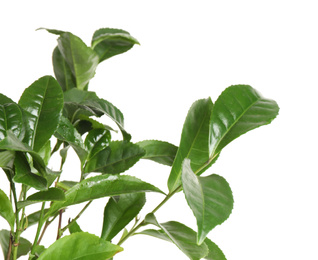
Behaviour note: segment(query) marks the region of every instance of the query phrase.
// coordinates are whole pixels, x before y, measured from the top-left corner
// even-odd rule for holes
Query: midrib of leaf
[[[69,37],[69,40],[71,49],[71,53],[73,64],[75,76],[76,84],[77,88],[78,87],[77,72],[77,67],[75,62],[76,60],[75,61],[75,56],[73,50],[71,37]]]
[[[218,146],[223,139],[232,128],[245,114],[249,109],[262,99],[262,98],[259,97],[255,102],[252,102],[250,106],[249,106],[244,110],[243,106],[241,104],[238,99],[234,96],[234,97],[237,102],[243,109],[243,111],[239,117],[235,120],[234,121],[226,131],[220,139],[216,144],[213,151],[211,152],[211,156],[212,154],[214,158],[215,157],[214,154]],[[226,107],[226,109],[230,111],[228,107],[223,102],[224,107]],[[232,117],[234,116],[230,113]],[[223,122],[221,119],[220,121],[223,123]]]
[[[66,90],[70,89],[69,88],[69,86],[67,78],[67,77],[66,62],[63,56],[62,57],[62,53],[61,56],[63,60],[63,67],[64,75]]]
[[[39,113],[37,117],[37,120],[35,121],[35,125],[33,134],[32,139],[32,150],[34,147],[35,139],[38,126],[38,125],[42,112],[43,105],[46,95],[49,82],[49,78],[47,81],[47,82],[44,95],[43,96],[43,97],[42,101],[40,105],[40,109]]]
[[[201,122],[200,126],[195,136],[194,140],[191,145],[189,151],[186,156],[187,157],[182,157],[181,153],[182,153],[181,149],[179,147],[180,152],[180,156],[179,157],[181,156],[181,158],[188,158],[188,157],[190,154],[193,148],[194,144],[197,139],[205,121],[206,115],[207,117],[208,112],[206,111],[204,118]],[[180,167],[180,169],[177,174],[177,178],[175,179],[179,180],[182,172],[182,167]],[[175,190],[176,182],[175,182],[173,186],[173,190]],[[179,184],[177,189],[181,186]],[[200,151],[202,151],[201,149]]]

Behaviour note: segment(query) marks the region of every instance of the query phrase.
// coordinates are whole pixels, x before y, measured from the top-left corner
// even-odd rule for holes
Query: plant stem
[[[84,212],[92,202],[92,200],[88,202],[78,214],[75,218],[70,221],[66,226],[61,229],[60,230],[60,234],[62,237],[62,234],[66,231],[68,227],[72,225]]]
[[[17,201],[17,196],[15,186],[13,182],[14,181],[10,181],[11,185],[11,189],[12,191],[15,204],[15,208],[16,222],[16,230],[13,241],[12,253],[13,260],[16,260],[17,258],[17,252],[19,243],[20,233],[19,229],[20,225],[19,218],[19,210],[17,206],[18,200]]]
[[[45,205],[45,202],[42,203],[40,218],[38,224],[36,235],[31,249],[31,255],[34,255],[35,247],[37,246],[39,237],[40,235],[41,229],[43,225],[43,221]]]

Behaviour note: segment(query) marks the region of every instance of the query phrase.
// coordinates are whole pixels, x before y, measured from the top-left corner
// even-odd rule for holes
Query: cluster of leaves
[[[53,64],[55,77],[45,76],[36,81],[24,91],[18,103],[0,94],[0,165],[10,184],[9,197],[0,189],[0,216],[7,220],[11,230],[0,230],[0,242],[6,260],[16,259],[22,255],[29,254],[29,259],[49,260],[60,259],[109,259],[122,250],[121,244],[132,235],[141,234],[151,236],[174,243],[190,259],[225,259],[224,253],[206,236],[214,227],[224,222],[230,216],[233,206],[233,196],[229,185],[225,179],[216,174],[201,176],[217,159],[222,149],[234,139],[250,130],[269,123],[275,118],[279,110],[275,101],[264,98],[251,87],[246,85],[237,85],[227,88],[213,104],[211,98],[197,100],[190,108],[184,123],[179,147],[164,141],[147,140],[136,143],[131,143],[131,135],[124,129],[124,116],[117,107],[88,90],[89,81],[93,78],[97,65],[108,58],[131,49],[138,41],[124,30],[104,28],[94,32],[90,48],[78,37],[69,32],[47,29],[48,32],[58,35],[58,44],[53,53]],[[155,217],[156,211],[176,193],[183,190],[186,199],[197,221],[197,232],[179,222],[171,221],[161,224]],[[168,182],[168,193],[166,194],[158,188],[133,176],[121,175],[141,159],[147,159],[172,167]],[[109,197],[104,212],[104,220],[100,237],[81,230],[77,220],[93,200],[102,197]],[[66,208],[83,202],[87,202],[81,212],[64,227],[59,224],[57,240],[47,248],[40,244],[47,227],[57,218],[61,221],[61,216]],[[80,182],[68,181],[60,181],[69,148],[74,149],[80,161]],[[142,220],[137,217],[146,202],[146,192],[157,192],[163,194],[164,200]],[[113,128],[100,122],[101,116],[107,116],[113,120],[122,134],[122,140],[112,140]],[[59,152],[61,157],[60,171],[54,171],[47,166],[54,152]],[[32,243],[21,236],[25,229],[35,224],[39,225]],[[41,209],[28,215],[26,207],[36,203],[41,203]],[[122,231],[117,244],[110,242]],[[135,223],[129,231],[125,227],[135,219]],[[148,225],[154,225],[156,229],[139,229]],[[62,236],[67,229],[71,235]],[[100,173],[92,177],[87,177],[91,173]],[[20,189],[20,195],[17,194],[17,184]]]

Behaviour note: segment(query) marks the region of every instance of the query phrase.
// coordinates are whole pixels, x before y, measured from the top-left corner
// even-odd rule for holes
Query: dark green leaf
[[[50,29],[41,27],[36,30],[45,30],[50,33],[57,35],[60,35],[66,32],[64,31],[54,29]]]
[[[100,129],[94,129],[90,131],[86,137],[85,142],[85,146],[88,152],[88,160],[95,156],[97,153],[103,150],[109,146],[111,140],[111,136],[109,131],[108,130]]]
[[[62,238],[53,243],[48,249],[41,254],[38,260],[59,260],[63,259],[72,260],[78,259],[85,260],[104,260],[110,258],[119,252],[123,250],[120,246],[114,245],[109,242],[102,239],[92,234],[87,233],[83,232],[78,232]]]
[[[95,92],[88,91],[84,91],[77,89],[72,89],[64,93],[64,97],[65,105],[64,114],[73,122],[89,116],[95,116],[99,117],[103,115],[107,115],[109,117],[117,124],[122,133],[125,140],[130,140],[131,136],[125,131],[124,126],[124,118],[122,113],[119,109],[109,102],[105,100],[98,97]]]
[[[87,47],[85,43],[78,37],[68,32],[67,32],[60,35],[58,39],[58,47],[61,54],[64,59],[68,65],[75,79],[76,85],[77,88],[82,90],[87,89],[87,86],[90,80],[94,77],[96,68],[99,62],[99,57],[91,48]]]
[[[216,226],[224,222],[229,216],[233,208],[233,198],[231,189],[225,179],[215,174],[205,177],[200,177],[195,175],[191,168],[189,159],[185,159],[183,164],[182,175],[183,190],[187,201],[197,220],[198,232],[198,244],[203,243],[208,233]]]
[[[130,193],[137,193],[151,191],[155,192],[164,193],[154,186],[148,183],[142,181],[134,177],[126,175],[99,175],[86,179],[70,188],[65,194],[65,202],[54,202],[51,207],[47,217],[55,213],[59,210],[68,206],[95,199],[103,197],[120,195]]]
[[[144,230],[138,233],[135,233],[136,235],[139,234],[147,235],[164,240],[169,242],[173,242],[172,241],[169,237],[162,229],[158,230],[152,229],[147,229],[145,230]]]
[[[276,102],[272,100],[263,98],[255,89],[247,85],[234,85],[224,90],[215,103],[211,117],[210,130],[209,151],[210,155],[218,154],[228,143],[245,133],[260,126],[268,124],[278,115],[279,108]]]
[[[47,188],[47,180],[43,177],[38,175],[31,172],[31,169],[28,161],[25,155],[21,152],[16,152],[16,157],[14,162],[15,170],[15,175],[13,179],[16,182],[25,184],[38,190],[46,190]]]
[[[0,242],[2,249],[4,257],[5,260],[8,252],[8,251],[10,236],[10,231],[4,230],[0,230]],[[17,255],[18,259],[20,256],[27,255],[31,248],[32,244],[26,239],[22,237],[20,237],[19,241],[19,245]],[[12,260],[12,255],[11,258]]]
[[[148,159],[165,165],[172,166],[174,160],[178,149],[176,146],[167,142],[160,141],[156,140],[147,140],[139,142],[136,144],[143,148],[146,152],[146,153],[143,157],[143,159]]]
[[[127,224],[136,217],[144,205],[146,201],[145,193],[132,193],[130,194],[123,194],[119,196],[119,200],[114,199],[116,198],[111,197],[108,202],[105,208],[104,213],[104,218],[102,232],[100,237],[110,242],[122,229],[124,229]]]
[[[221,249],[214,243],[209,239],[207,237],[204,241],[204,243],[208,246],[209,252],[209,254],[203,259],[212,260],[226,260],[226,258]]]
[[[44,76],[35,82],[25,90],[20,99],[19,105],[24,109],[28,124],[29,134],[28,132],[29,140],[26,141],[32,149],[37,152],[41,149],[54,133],[58,126],[63,106],[63,92],[57,81],[52,76]]]
[[[29,205],[40,202],[49,201],[63,201],[65,200],[65,196],[63,191],[61,189],[52,187],[53,188],[50,188],[46,191],[41,191],[33,194],[29,196],[26,200],[18,202],[18,208],[22,208]]]
[[[88,160],[84,168],[84,173],[97,172],[105,173],[116,174],[123,172],[127,170],[135,164],[145,153],[143,149],[137,145],[129,142],[123,141],[114,141],[110,142],[109,146],[95,154],[93,157]]]
[[[138,44],[140,43],[127,32],[123,30],[107,28],[103,28],[96,31],[93,36],[92,43],[92,47],[96,52],[99,56],[99,61],[101,62],[111,57],[125,52],[132,48],[134,44]]]
[[[191,166],[194,171],[201,171],[206,164],[209,160],[209,125],[213,104],[210,98],[206,99],[202,99],[195,102],[191,107],[186,118],[183,128],[179,148],[176,155],[171,171],[168,182],[168,187],[170,192],[174,191],[181,183],[181,175],[182,163],[185,158],[191,159]]]
[[[11,103],[15,103],[13,100],[6,96],[0,93],[0,104],[3,105]]]
[[[40,155],[43,160],[46,166],[47,164],[48,166],[49,161],[51,157],[51,144],[50,140],[48,140],[43,147],[39,150],[38,154]]]
[[[14,211],[13,210],[12,205],[9,199],[4,192],[0,189],[0,216],[2,216],[9,224],[12,230],[14,229],[15,217]]]
[[[0,104],[0,140],[4,139],[7,135],[7,131],[10,131],[21,140],[23,139],[25,131],[22,119],[22,112],[20,108],[17,104],[13,103],[8,103],[6,104]]]
[[[172,221],[167,222],[159,224],[153,214],[148,214],[146,217],[146,221],[151,224],[154,224],[162,230],[157,232],[148,232],[148,235],[153,235],[161,239],[168,240],[163,238],[163,234],[162,231],[168,236],[173,243],[186,255],[192,260],[198,260],[208,255],[208,247],[204,242],[200,245],[196,244],[197,235],[195,231],[184,225],[178,222]]]
[[[76,125],[76,128],[81,135],[94,129],[101,129],[106,130],[113,131],[117,133],[119,131],[115,130],[109,126],[101,123],[94,119],[84,115],[82,116],[80,116],[80,120],[79,121]]]
[[[76,129],[68,119],[62,116],[61,116],[60,120],[59,125],[55,133],[55,137],[62,141],[67,142],[75,151],[83,164],[86,159],[87,155],[87,152],[84,146],[84,144],[81,136]]]
[[[66,62],[61,53],[58,47],[56,47],[53,52],[52,58],[53,64],[54,73],[56,78],[63,90],[64,91],[66,91],[73,88],[76,88],[76,83],[75,78],[69,66]]]

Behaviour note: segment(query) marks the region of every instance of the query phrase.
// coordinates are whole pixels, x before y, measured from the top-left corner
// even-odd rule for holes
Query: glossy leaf
[[[172,221],[167,222],[159,224],[153,214],[149,214],[145,217],[147,222],[153,224],[160,228],[180,250],[192,260],[198,260],[208,255],[208,249],[207,245],[203,242],[200,246],[196,242],[197,235],[195,231],[184,225],[178,222]],[[159,238],[163,239],[163,235],[161,231],[156,233],[152,232],[147,235],[154,235]]]
[[[210,155],[219,153],[228,143],[245,133],[260,126],[268,124],[278,115],[279,108],[276,102],[272,100],[263,98],[255,89],[247,85],[234,85],[224,90],[215,103],[211,117],[210,128],[209,151]]]
[[[110,258],[119,252],[123,250],[122,248],[109,242],[102,239],[92,234],[84,232],[78,232],[65,237],[61,238],[55,242],[42,253],[38,259],[39,260],[60,260],[64,259],[71,260],[79,259],[84,260],[92,260],[90,259],[99,260],[104,260]]]
[[[61,189],[52,187],[45,191],[40,191],[29,196],[26,200],[18,202],[18,208],[22,208],[29,205],[40,202],[51,201],[64,201],[65,199],[65,197],[64,193]]]
[[[105,100],[98,97],[95,92],[88,91],[84,91],[77,89],[72,89],[64,93],[65,106],[64,113],[68,118],[72,118],[72,122],[76,120],[84,118],[88,116],[95,116],[99,117],[103,115],[106,115],[114,121],[117,125],[121,131],[125,140],[130,140],[131,137],[124,128],[124,117],[121,111],[115,106],[109,102]]]
[[[12,167],[14,160],[15,156],[15,152],[13,151],[4,151],[0,152],[0,167],[3,168],[12,168]]]
[[[83,232],[82,230],[76,221],[75,221],[71,223],[68,228],[70,233],[71,234],[79,232]]]
[[[64,202],[54,202],[51,207],[49,213],[48,211],[47,217],[55,213],[59,210],[68,206],[95,199],[103,197],[120,195],[130,193],[137,193],[151,191],[155,192],[164,193],[154,186],[148,183],[142,181],[134,177],[126,175],[99,175],[86,179],[70,188],[65,194],[66,198]]]
[[[10,236],[10,231],[6,230],[0,230],[0,242],[2,249],[4,257],[5,260],[8,252],[8,251]],[[27,255],[29,253],[32,244],[26,239],[22,237],[20,237],[19,240],[19,245],[17,255],[18,259],[21,256]],[[11,258],[12,260],[12,257]]]
[[[144,156],[145,152],[142,148],[135,144],[129,142],[123,141],[111,141],[109,146],[95,154],[93,157],[88,160],[84,168],[84,173],[97,172],[115,174],[121,173],[127,170],[131,167],[143,156]]]
[[[134,44],[138,44],[140,43],[127,32],[123,30],[117,29],[107,28],[103,28],[96,31],[93,36],[92,43],[92,48],[95,50],[99,57],[99,61],[101,62],[111,57],[125,52],[132,48]]]
[[[82,163],[84,163],[88,153],[87,152],[84,146],[84,144],[81,136],[76,129],[68,119],[62,116],[61,116],[60,120],[59,125],[55,133],[55,137],[62,141],[63,141],[69,144],[74,150],[76,152]]]
[[[76,81],[74,76],[69,66],[63,57],[58,47],[56,47],[53,52],[52,58],[54,73],[56,78],[63,90],[64,91],[66,91],[73,88],[76,88]]]
[[[44,76],[35,82],[24,91],[20,99],[19,104],[24,110],[27,118],[29,134],[28,132],[29,140],[26,141],[32,149],[37,152],[41,149],[54,133],[58,126],[63,106],[63,92],[57,81],[52,76]]]
[[[109,126],[99,122],[96,120],[87,116],[83,115],[78,118],[80,118],[78,123],[76,124],[76,128],[81,135],[94,129],[101,129],[106,130],[113,131],[117,133],[118,131]]]
[[[174,160],[178,149],[176,146],[167,142],[160,141],[156,140],[147,140],[139,142],[136,144],[143,148],[146,152],[146,153],[143,157],[143,159],[147,159],[152,160],[158,163],[169,166],[172,166]]]
[[[102,238],[108,241],[111,241],[130,221],[134,219],[143,207],[146,201],[145,193],[133,193],[129,194],[124,194],[120,195],[118,200],[112,197],[109,200],[105,208],[104,213],[104,217],[103,226],[102,230],[101,237]]]
[[[224,222],[228,218],[232,211],[233,207],[233,196],[229,185],[224,178],[215,174],[205,177],[200,177],[195,175],[191,168],[189,158],[184,160],[182,172],[182,178],[183,190],[187,201],[197,220],[198,232],[198,244],[201,244],[205,239],[208,233],[216,226]]]
[[[14,229],[15,217],[14,211],[13,210],[12,205],[9,199],[5,193],[0,189],[0,216],[4,218],[9,224],[12,230]]]
[[[82,90],[87,89],[87,86],[90,80],[94,77],[96,68],[99,62],[99,57],[91,48],[87,47],[85,43],[78,37],[68,32],[62,34],[58,39],[58,47],[61,54],[64,59],[68,65],[75,79],[76,85],[77,88]]]
[[[11,131],[17,137],[22,140],[24,136],[25,131],[22,119],[22,112],[20,108],[17,104],[13,103],[10,103],[6,104],[0,104],[0,140],[4,139],[7,135],[7,131]]]
[[[56,186],[57,187],[62,189],[66,191],[73,187],[74,185],[78,184],[78,182],[70,181],[60,181],[62,182],[58,182]]]
[[[111,140],[111,136],[109,131],[108,130],[100,129],[94,129],[90,131],[86,137],[85,142],[85,146],[88,152],[88,160],[93,157],[99,152],[103,150],[109,146]]]
[[[209,252],[209,254],[203,259],[210,260],[226,260],[226,258],[224,254],[220,248],[213,242],[209,239],[207,237],[204,241],[204,243],[208,246]]]
[[[208,162],[210,158],[209,149],[209,128],[210,118],[212,110],[213,104],[210,98],[206,99],[202,99],[195,102],[191,107],[188,113],[183,127],[180,144],[174,161],[168,181],[168,187],[170,192],[171,192],[181,185],[181,175],[182,163],[186,157],[187,158],[191,159],[191,166],[194,172],[200,171],[204,165]]]
[[[14,162],[15,170],[15,175],[13,179],[16,182],[25,184],[38,190],[46,190],[47,188],[47,180],[43,177],[38,175],[31,172],[31,169],[27,159],[23,153],[19,152],[17,154],[16,152],[16,157]]]

